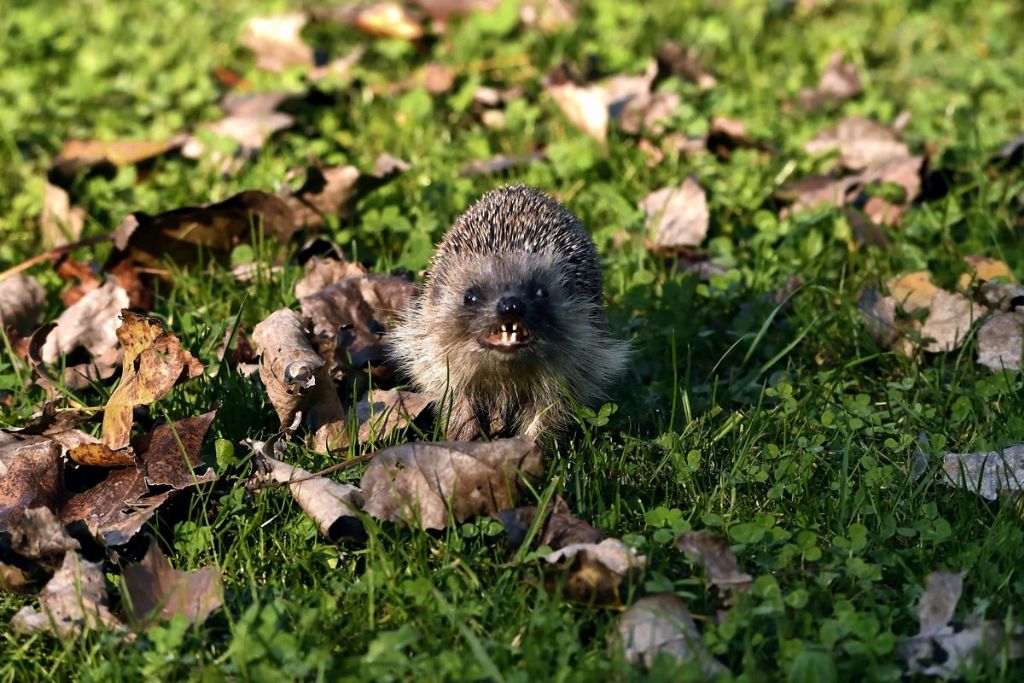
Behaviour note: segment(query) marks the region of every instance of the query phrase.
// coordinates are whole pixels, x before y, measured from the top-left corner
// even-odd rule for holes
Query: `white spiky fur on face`
[[[493,417],[510,432],[539,433],[564,421],[569,403],[566,394],[582,404],[592,404],[624,367],[628,345],[609,336],[600,299],[601,281],[593,243],[573,215],[540,192],[519,186],[492,191],[457,220],[436,251],[426,288],[403,316],[390,338],[391,353],[419,387],[436,399],[467,400],[485,424]],[[500,323],[495,305],[505,297],[515,297],[525,305],[520,322],[529,332],[529,341],[512,351],[499,350],[483,341]],[[467,302],[467,292],[473,292],[472,302]]]

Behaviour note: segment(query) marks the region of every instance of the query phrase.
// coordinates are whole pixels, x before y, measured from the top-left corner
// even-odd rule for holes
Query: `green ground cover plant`
[[[331,544],[283,488],[247,489],[254,458],[243,442],[279,432],[278,418],[258,376],[243,373],[222,354],[225,336],[251,330],[279,307],[298,308],[295,285],[305,272],[295,255],[313,229],[281,242],[258,224],[222,259],[147,264],[159,277],[144,308],[207,369],[148,407],[150,421],[185,419],[220,406],[200,452],[219,480],[168,502],[146,526],[176,569],[220,567],[224,605],[198,624],[181,615],[149,625],[132,637],[105,628],[65,637],[5,628],[36,596],[0,591],[0,680],[282,680],[701,680],[707,669],[664,653],[645,668],[629,662],[616,636],[622,611],[644,596],[669,592],[683,599],[723,680],[890,680],[927,675],[906,662],[903,642],[919,633],[918,605],[932,572],[964,572],[951,628],[998,622],[991,650],[963,661],[954,673],[966,680],[1020,680],[1024,673],[1024,531],[1019,480],[1004,481],[996,501],[949,481],[947,454],[999,451],[1024,442],[1024,399],[1019,344],[997,370],[978,363],[985,320],[1012,312],[1012,301],[981,307],[983,272],[964,259],[984,256],[1005,270],[991,280],[1009,288],[1024,274],[1024,44],[1018,39],[1024,11],[1018,2],[653,2],[497,3],[497,9],[430,18],[438,3],[411,3],[409,23],[424,33],[410,40],[403,22],[377,24],[342,9],[282,2],[64,3],[7,1],[0,13],[0,272],[47,251],[48,184],[85,212],[76,241],[109,235],[126,216],[219,202],[247,189],[288,194],[303,183],[295,169],[352,165],[368,177],[383,153],[409,166],[327,216],[316,232],[373,273],[420,272],[450,221],[486,190],[511,181],[537,186],[556,197],[586,223],[601,253],[611,329],[634,346],[629,370],[605,407],[579,408],[572,437],[544,448],[545,473],[521,505],[562,497],[573,514],[645,556],[645,568],[627,574],[612,605],[568,599],[564,576],[545,572],[540,549],[509,550],[500,523],[482,516],[433,532],[367,519],[365,542]],[[831,183],[864,172],[842,154],[880,145],[876,130],[838,151],[808,152],[807,144],[852,115],[876,121],[916,162],[910,192],[904,176],[881,174],[837,191],[841,198],[799,207],[808,177]],[[671,105],[656,122],[633,127],[614,111],[603,135],[558,98],[619,76],[643,74],[654,61],[659,75],[644,87]],[[23,426],[48,398],[21,338],[7,329],[0,355],[0,427]],[[203,128],[225,117],[222,97],[253,92],[298,93],[272,110],[290,116],[290,124],[246,146]],[[308,18],[300,36],[315,61],[270,70],[242,43],[248,20],[300,11]],[[976,306],[946,346],[927,351],[933,302],[911,308],[894,279],[925,270],[937,287]],[[194,155],[187,144],[136,162],[55,166],[68,140],[169,141],[184,133],[204,149]],[[704,530],[726,540],[751,585],[745,591],[719,593],[702,565],[675,547],[678,537]],[[686,221],[698,238],[673,242],[641,203],[659,188],[679,188],[690,177],[708,216]],[[372,447],[356,442],[331,455],[290,441],[286,460],[311,472],[386,446],[436,438],[431,426],[418,424]],[[53,257],[24,270],[46,290],[45,321],[57,319],[80,281],[59,272]],[[893,295],[900,342],[874,334],[864,312],[864,291]],[[61,407],[104,407],[116,383],[111,378],[59,391]],[[117,248],[98,239],[70,253],[96,276]],[[836,55],[859,86],[831,93],[819,82]],[[508,168],[475,174],[465,165],[499,156],[520,158]],[[359,484],[363,463],[328,475],[339,483]],[[480,98],[483,87],[516,91],[495,105]],[[311,70],[347,56],[352,59],[321,79]],[[118,600],[122,578],[109,563],[106,575]]]

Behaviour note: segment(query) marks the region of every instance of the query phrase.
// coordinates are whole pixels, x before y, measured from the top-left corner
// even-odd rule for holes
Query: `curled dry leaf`
[[[122,140],[103,141],[95,140],[71,140],[66,142],[52,164],[49,175],[66,186],[78,171],[99,166],[125,166],[139,163],[166,153],[180,146],[181,140],[176,138],[168,141]]]
[[[1024,629],[1017,628],[1008,632],[1003,621],[992,620],[970,623],[961,628],[950,624],[961,596],[964,573],[933,572],[926,578],[926,588],[918,604],[919,633],[906,639],[899,645],[898,653],[907,663],[907,674],[948,678],[956,674],[962,666],[978,662],[981,657],[992,659],[1000,666],[1005,666],[1005,660],[1024,656]]]
[[[11,626],[14,631],[25,634],[47,632],[62,638],[76,637],[84,631],[118,629],[124,626],[109,610],[109,600],[101,562],[94,563],[84,560],[74,550],[67,550],[62,566],[48,582],[39,596],[40,610],[25,606],[11,619]]]
[[[68,454],[69,459],[76,464],[97,467],[119,467],[133,465],[136,459],[130,449],[114,450],[101,442],[86,441],[77,444],[69,449]]]
[[[857,96],[864,90],[855,63],[844,61],[842,52],[834,52],[822,73],[817,88],[802,90],[799,97],[800,105],[806,109],[816,109],[826,105],[839,103]]]
[[[108,400],[103,417],[102,442],[113,451],[129,446],[133,409],[140,405],[148,405],[165,396],[176,384],[200,376],[205,367],[186,350],[182,348],[179,340],[173,333],[166,331],[158,320],[123,310],[121,314],[123,322],[116,332],[122,348],[123,368],[119,383]]]
[[[1021,370],[1022,349],[1024,345],[1024,312],[997,312],[983,324],[977,333],[978,351],[977,362],[996,372],[1006,369],[1016,371]]]
[[[102,481],[89,489],[69,496],[60,507],[61,518],[67,524],[82,520],[92,536],[108,546],[121,545],[128,542],[155,513],[162,504],[181,491],[216,480],[216,473],[205,465],[200,456],[201,444],[217,412],[212,411],[199,416],[160,425],[150,434],[136,439],[131,446],[138,455],[136,465],[113,471]]]
[[[253,229],[262,227],[266,234],[276,236],[281,242],[288,242],[297,227],[290,208],[279,197],[257,190],[250,190],[235,195],[223,201],[211,204],[181,208],[155,215],[138,212],[131,214],[123,220],[114,233],[114,250],[107,264],[108,268],[125,259],[130,259],[139,264],[156,267],[169,260],[179,265],[191,265],[198,262],[203,253],[226,261],[234,247],[249,240]]]
[[[646,670],[650,670],[659,654],[666,654],[681,664],[693,660],[698,661],[703,676],[710,678],[720,673],[727,672],[727,668],[712,656],[705,646],[696,625],[690,615],[683,600],[674,594],[662,593],[639,599],[619,617],[618,630],[625,658],[634,665]]]
[[[858,116],[851,116],[842,120],[835,126],[821,132],[805,145],[805,150],[810,154],[818,154],[838,150],[842,165],[851,170],[859,171],[895,159],[911,157],[908,147],[900,141],[892,130],[873,120]]]
[[[39,355],[43,363],[54,364],[63,356],[71,354],[77,348],[84,348],[95,359],[109,359],[109,355],[116,347],[120,312],[129,305],[128,293],[112,279],[108,279],[103,285],[87,293],[77,302],[65,310],[56,320],[56,327],[46,336]]]
[[[672,249],[697,246],[703,241],[707,234],[709,223],[709,215],[705,193],[695,179],[688,176],[681,186],[662,188],[648,195],[641,200],[639,206],[646,214],[646,229],[650,232],[654,246],[660,249]]]
[[[387,1],[376,3],[359,10],[355,15],[352,23],[358,29],[372,36],[413,41],[423,37],[424,33],[423,27],[412,17],[402,4],[395,2]]]
[[[534,545],[547,546],[555,550],[576,544],[594,544],[600,542],[605,536],[604,532],[573,516],[566,502],[558,496],[544,512],[544,519],[538,528]],[[494,516],[503,526],[510,546],[516,549],[523,544],[531,527],[535,522],[539,510],[535,505],[496,512]]]
[[[947,484],[968,490],[988,500],[996,500],[1001,492],[1018,497],[1024,488],[1024,445],[1013,445],[1001,451],[993,451],[969,453],[947,453],[943,459],[943,468]]]
[[[79,549],[79,543],[68,534],[64,525],[49,507],[37,507],[24,510],[20,518],[11,524],[0,521],[0,534],[5,535],[4,542],[0,547],[0,590],[27,592],[48,579],[60,565],[67,551]]]
[[[560,571],[567,572],[564,586],[565,594],[571,599],[583,602],[595,602],[601,604],[619,604],[619,588],[624,578],[630,571],[643,568],[646,563],[646,557],[639,555],[617,538],[607,538],[596,543],[578,543],[567,545],[546,555],[543,559],[550,564],[558,565]]]
[[[252,442],[250,446],[260,457],[261,466],[269,470],[269,479],[281,484],[287,484],[293,497],[308,517],[315,522],[323,536],[333,543],[348,539],[359,541],[366,539],[365,529],[358,513],[363,503],[362,493],[357,486],[340,484],[322,476],[314,476],[306,470],[290,465],[272,457],[267,452],[272,448],[261,442]]]
[[[305,44],[301,36],[301,31],[307,21],[306,14],[299,12],[251,18],[246,23],[241,36],[241,44],[255,54],[258,68],[268,71],[279,73],[290,67],[311,67],[314,63],[314,54],[312,48]]]
[[[23,436],[2,432],[0,436],[0,532],[19,522],[27,510],[38,507],[55,508],[63,492],[60,469],[61,448],[58,444],[43,437]]]
[[[539,451],[533,442],[523,436],[484,443],[456,442],[424,443],[410,443],[381,451],[370,463],[361,481],[364,498],[364,511],[377,519],[419,526],[425,529],[444,529],[450,517],[459,522],[474,516],[490,514],[513,507],[519,496],[520,481],[534,481],[543,474],[543,465]]]
[[[77,241],[80,237],[84,228],[86,213],[82,207],[72,206],[67,191],[56,185],[46,182],[44,187],[43,204],[39,227],[43,245],[48,248],[62,245]]]
[[[545,85],[546,90],[572,124],[602,144],[606,142],[609,122],[620,119],[627,111],[631,111],[627,126],[636,131],[648,123],[652,125],[666,118],[675,105],[670,93],[654,99],[651,90],[658,66],[652,60],[644,74],[636,76],[616,76],[598,83],[578,85],[567,78],[565,74],[557,71],[547,77]]]
[[[727,540],[707,531],[685,533],[676,540],[676,547],[686,553],[691,560],[704,568],[709,580],[720,592],[733,594],[749,589],[753,582],[753,577],[739,570],[737,558],[732,551]]]
[[[318,228],[327,225],[331,216],[341,220],[351,217],[356,202],[370,192],[390,182],[410,167],[406,162],[382,154],[377,160],[373,174],[364,174],[352,165],[324,168],[310,167],[305,170],[305,179],[301,187],[295,191],[285,190],[280,196],[293,213],[296,226],[300,228]]]
[[[421,393],[395,390],[375,390],[365,398],[357,403],[355,408],[356,417],[359,425],[357,438],[360,443],[369,443],[386,439],[394,430],[404,428],[416,420],[431,402],[429,396]]]
[[[253,332],[253,341],[260,356],[260,377],[284,429],[295,429],[301,423],[311,436],[311,447],[319,451],[326,451],[344,435],[345,413],[332,380],[325,360],[318,355],[312,346],[302,320],[290,309],[279,309],[257,325]]]
[[[13,329],[20,334],[28,334],[43,321],[47,309],[46,292],[32,276],[22,273],[17,273],[0,280],[0,327]]]
[[[192,624],[202,624],[210,614],[221,606],[223,589],[219,567],[206,567],[190,571],[180,571],[173,568],[168,558],[164,555],[155,539],[151,539],[146,554],[139,563],[130,565],[123,569],[124,586],[130,598],[130,617],[136,623],[147,623],[182,615]]]

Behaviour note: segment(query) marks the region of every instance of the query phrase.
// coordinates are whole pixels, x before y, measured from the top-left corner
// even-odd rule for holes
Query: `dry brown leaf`
[[[958,280],[958,290],[967,291],[972,284],[981,284],[995,280],[1007,283],[1017,283],[1016,277],[1007,264],[1000,260],[988,257],[968,256],[964,259],[968,267],[967,272],[963,273]]]
[[[107,546],[117,546],[128,542],[155,513],[159,506],[181,491],[216,480],[216,473],[205,465],[200,456],[201,444],[217,412],[212,411],[202,415],[158,426],[152,433],[136,439],[131,446],[138,455],[136,466],[112,471],[99,484],[67,498],[60,510],[62,520],[67,524],[82,520],[91,534]]]
[[[332,258],[315,256],[305,263],[305,274],[296,282],[294,290],[295,297],[300,300],[328,286],[352,277],[359,277],[367,274],[365,267],[358,263]]]
[[[113,450],[108,446],[100,442],[86,442],[77,445],[69,449],[68,456],[71,461],[77,464],[98,467],[116,467],[129,466],[135,464],[135,456],[128,449],[120,450]]]
[[[567,545],[546,555],[543,559],[550,564],[557,565],[560,572],[566,572],[564,591],[569,599],[582,602],[594,602],[598,604],[619,604],[619,588],[626,575],[634,570],[642,569],[646,563],[646,557],[639,555],[617,538],[607,538],[596,543],[578,543]]]
[[[857,116],[851,116],[842,120],[835,126],[821,132],[805,145],[805,150],[810,154],[818,154],[838,150],[841,164],[851,170],[859,171],[895,159],[911,157],[908,147],[898,140],[897,135],[890,129],[868,118]]]
[[[904,212],[919,193],[921,188],[921,171],[924,161],[923,156],[909,156],[885,161],[853,178],[856,185],[862,189],[860,195],[854,199],[854,203],[877,224],[892,226],[897,225]],[[891,202],[879,196],[871,196],[863,189],[879,183],[895,183],[904,189],[905,196],[902,202]]]
[[[182,139],[176,138],[166,141],[126,140],[122,141],[78,140],[67,141],[54,161],[50,170],[50,175],[66,186],[78,171],[99,166],[125,166],[139,163],[180,147]]]
[[[310,71],[308,77],[310,81],[315,83],[325,79],[331,78],[346,82],[351,78],[353,68],[362,58],[366,50],[365,46],[359,45],[354,48],[345,56],[333,59],[323,66],[315,67]]]
[[[565,0],[528,0],[521,4],[519,14],[521,22],[527,26],[535,26],[545,33],[555,33],[564,27],[572,25],[575,21],[575,8]]]
[[[646,214],[645,226],[650,235],[654,246],[661,249],[673,249],[700,245],[706,237],[709,225],[709,215],[705,193],[695,179],[688,177],[679,187],[666,187],[649,194],[640,201],[639,206]]]
[[[109,278],[102,286],[89,292],[73,305],[66,309],[56,320],[56,327],[48,334],[40,352],[40,359],[47,364],[57,363],[61,356],[68,355],[79,347],[85,348],[94,359],[99,358],[116,347],[120,311],[129,305],[129,296],[118,284]]]
[[[822,73],[817,88],[802,90],[799,97],[801,106],[806,109],[816,109],[825,105],[836,104],[855,97],[864,90],[855,64],[851,62],[844,61],[842,52],[834,52]]]
[[[609,123],[620,119],[629,111],[626,121],[627,131],[638,131],[648,125],[655,127],[668,116],[678,103],[671,94],[652,96],[651,91],[658,65],[652,60],[642,75],[614,76],[598,83],[578,85],[569,80],[563,71],[557,71],[548,76],[545,83],[546,90],[572,124],[602,144],[606,142]]]
[[[421,38],[424,34],[423,28],[399,2],[384,1],[376,3],[358,11],[353,21],[354,26],[365,33],[372,36],[413,41]]]
[[[130,259],[139,264],[157,268],[168,260],[180,265],[193,265],[204,255],[227,261],[234,246],[249,241],[254,228],[262,227],[266,235],[274,235],[282,242],[288,242],[297,227],[290,208],[279,197],[257,190],[250,190],[235,195],[221,202],[191,207],[184,207],[155,215],[138,212],[131,214],[123,220],[113,235],[115,249],[107,263],[108,269],[125,259]]]
[[[102,441],[111,450],[124,449],[130,442],[133,410],[137,406],[150,404],[164,397],[176,384],[201,376],[205,367],[186,350],[181,347],[180,341],[173,333],[166,331],[158,320],[130,312],[126,309],[121,312],[122,323],[116,333],[122,348],[123,367],[120,381],[108,400],[103,416]],[[115,454],[107,454],[107,458],[114,458]]]
[[[858,307],[867,327],[868,332],[878,345],[883,348],[890,348],[894,342],[902,336],[903,330],[896,320],[897,310],[896,298],[889,296],[884,296],[871,287],[863,289],[858,300]]]
[[[20,334],[27,334],[37,327],[44,319],[47,307],[46,292],[32,276],[22,273],[17,273],[0,280],[0,327],[11,328]]]
[[[932,340],[925,343],[924,350],[931,353],[952,351],[960,347],[966,339],[970,329],[981,313],[972,301],[959,293],[952,293],[939,289],[932,300],[928,316],[920,330],[921,337]]]
[[[261,466],[269,470],[269,479],[281,484],[287,484],[294,499],[310,519],[314,521],[325,538],[334,543],[349,539],[360,541],[366,538],[365,529],[358,513],[364,502],[360,489],[354,485],[340,484],[322,476],[313,476],[310,472],[283,462],[270,456],[271,446],[262,442],[250,442],[250,448],[259,455]]]
[[[912,315],[921,310],[929,310],[936,295],[940,290],[931,280],[931,274],[927,271],[918,271],[887,280],[886,286],[894,300],[903,310]]]
[[[602,144],[606,141],[609,122],[610,118],[604,90],[598,85],[579,86],[571,82],[548,85],[547,92],[559,107],[572,124]]]
[[[13,631],[26,634],[48,632],[61,638],[73,638],[88,630],[115,630],[124,626],[110,611],[105,579],[100,562],[94,563],[85,561],[74,550],[67,550],[60,569],[47,584],[39,596],[40,611],[26,605],[10,620]]]
[[[50,248],[77,241],[80,237],[84,228],[86,214],[84,208],[77,206],[72,206],[67,191],[56,185],[46,182],[44,188],[42,212],[40,218],[40,228],[41,240],[44,247]]]
[[[978,349],[978,363],[998,372],[1004,370],[1021,371],[1022,347],[1024,340],[1024,311],[997,312],[983,324],[977,333]]]
[[[545,518],[538,528],[534,545],[539,546],[547,546],[555,550],[576,544],[594,544],[599,542],[605,537],[604,533],[572,515],[568,505],[561,497],[557,497],[546,509],[544,513]],[[503,526],[510,546],[517,549],[525,540],[530,528],[535,523],[538,508],[534,506],[498,511],[494,516]]]
[[[28,509],[42,507],[54,509],[63,493],[60,468],[61,449],[58,444],[43,437],[20,435],[0,432],[0,531],[7,529],[20,521]]]
[[[328,224],[328,217],[333,216],[340,220],[351,217],[356,202],[365,195],[390,182],[410,167],[406,162],[382,154],[377,160],[373,174],[364,174],[352,165],[325,168],[309,167],[305,170],[305,179],[301,187],[294,191],[284,190],[280,196],[293,213],[296,226],[300,228],[319,228]]]
[[[302,41],[301,32],[307,21],[306,14],[299,12],[252,18],[246,22],[241,38],[241,43],[256,55],[258,68],[272,72],[279,73],[291,67],[312,67],[314,63],[314,54],[312,49]]]
[[[413,0],[434,22],[446,22],[451,16],[466,14],[476,11],[493,11],[498,8],[500,0]]]
[[[355,414],[359,425],[357,439],[362,444],[385,440],[394,430],[404,428],[415,421],[432,401],[426,394],[406,391],[375,389],[365,398],[355,405]]]
[[[189,571],[180,571],[173,568],[168,558],[164,555],[155,539],[151,539],[146,554],[139,563],[126,566],[123,570],[124,587],[130,599],[130,618],[136,623],[144,624],[181,615],[193,624],[202,624],[210,614],[221,606],[223,589],[219,567],[207,567]]]
[[[650,670],[659,654],[667,654],[680,664],[695,659],[699,662],[703,676],[709,679],[728,670],[708,652],[700,634],[682,599],[672,593],[662,593],[639,599],[619,617],[618,629],[625,659],[644,670]]]
[[[442,529],[447,526],[450,512],[452,519],[460,522],[474,516],[492,514],[497,511],[512,508],[518,499],[520,480],[534,481],[542,475],[544,469],[539,451],[530,439],[518,437],[483,443],[455,442],[427,443],[410,443],[381,451],[370,463],[361,481],[365,512],[380,520],[405,523],[427,529]]]
[[[945,483],[968,490],[988,500],[996,500],[1003,491],[1014,496],[1019,495],[1024,488],[1024,445],[1012,445],[1001,452],[993,451],[960,454],[956,453],[949,453],[943,456],[943,469],[946,476]]]
[[[341,404],[325,360],[318,355],[312,346],[302,320],[290,309],[279,309],[257,325],[253,332],[253,341],[261,357],[260,375],[283,429],[292,430],[302,424],[310,435],[312,449],[325,452],[345,437],[345,412]]]
[[[710,582],[723,594],[741,592],[750,588],[753,582],[753,577],[739,570],[737,559],[731,549],[727,540],[707,531],[685,533],[676,540],[676,547],[686,553],[691,560],[703,567]]]
[[[545,160],[547,156],[543,150],[528,153],[511,155],[497,155],[488,159],[472,161],[465,164],[460,171],[460,176],[469,177],[480,175],[489,175],[502,172],[523,165]]]
[[[64,525],[49,507],[36,507],[25,510],[18,520],[8,525],[0,520],[0,534],[4,535],[4,542],[0,548],[0,589],[16,592],[28,592],[48,579],[60,565],[67,551],[79,549],[79,543],[68,534]]]
[[[713,75],[708,72],[700,62],[693,52],[674,42],[667,42],[658,49],[657,56],[660,67],[668,73],[696,83],[700,89],[705,90],[713,88],[717,82]]]
[[[1005,666],[1005,660],[1024,656],[1024,630],[1019,627],[1008,631],[1003,621],[990,620],[973,623],[960,628],[950,624],[961,596],[964,573],[933,572],[926,578],[926,588],[918,604],[919,633],[901,642],[897,652],[907,663],[907,674],[948,678],[955,675],[964,664],[977,663],[982,656],[995,662],[997,666]]]

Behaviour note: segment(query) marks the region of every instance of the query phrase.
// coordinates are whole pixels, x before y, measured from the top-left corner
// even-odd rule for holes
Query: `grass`
[[[768,3],[593,1],[573,25],[551,36],[515,28],[514,8],[454,21],[448,34],[420,50],[400,41],[371,40],[352,86],[328,85],[333,105],[299,107],[296,128],[273,138],[255,162],[230,179],[204,164],[173,157],[157,159],[146,172],[123,167],[111,178],[79,177],[71,196],[89,211],[86,237],[112,230],[124,214],[218,200],[246,188],[274,189],[310,157],[368,168],[383,151],[410,161],[413,169],[360,203],[355,218],[332,225],[327,235],[378,271],[425,266],[433,242],[466,203],[499,181],[523,181],[555,193],[589,225],[603,257],[613,330],[635,342],[635,357],[610,421],[581,419],[580,436],[549,452],[547,481],[579,516],[647,553],[648,569],[629,581],[626,600],[666,589],[686,598],[712,652],[742,680],[827,679],[899,680],[896,644],[918,630],[914,608],[929,571],[967,570],[958,618],[983,617],[1024,625],[1024,531],[1018,512],[938,483],[936,454],[998,448],[1024,440],[1024,388],[1019,374],[991,372],[973,363],[973,341],[958,352],[909,361],[872,343],[854,306],[860,286],[921,267],[951,286],[966,255],[993,255],[1024,276],[1020,230],[1022,172],[988,164],[998,147],[1024,130],[1024,47],[1018,38],[1024,15],[1016,2]],[[249,495],[240,482],[250,466],[240,440],[272,434],[277,422],[259,383],[225,371],[175,390],[155,411],[177,419],[223,404],[205,450],[222,475],[220,487],[161,514],[154,528],[178,568],[217,563],[224,569],[226,607],[198,630],[173,620],[126,644],[105,633],[66,642],[0,633],[0,679],[473,680],[679,680],[668,660],[646,675],[632,670],[612,644],[617,611],[566,603],[533,564],[513,563],[495,523],[480,519],[436,535],[374,525],[364,548],[328,546],[283,490]],[[214,67],[234,68],[259,89],[298,86],[298,74],[261,74],[237,39],[244,17],[286,9],[285,2],[59,3],[7,1],[0,19],[0,264],[5,267],[40,251],[33,226],[49,159],[71,138],[163,138],[218,116]],[[802,143],[846,113],[865,114],[889,122],[904,109],[912,114],[904,138],[954,179],[949,193],[909,210],[887,249],[854,247],[846,220],[832,208],[779,220],[773,193],[781,182],[828,167],[802,153]],[[665,38],[692,47],[719,80],[709,92],[675,79],[664,85],[683,96],[670,128],[699,135],[715,114],[741,118],[773,151],[738,150],[729,158],[672,156],[650,169],[634,142],[614,131],[605,149],[571,127],[541,90],[542,75],[564,59],[584,70],[592,57],[601,73],[637,72]],[[154,308],[202,361],[213,364],[224,332],[238,314],[249,329],[274,309],[295,304],[291,291],[301,269],[287,261],[284,270],[244,286],[218,265],[177,275]],[[713,224],[706,247],[730,274],[702,284],[644,249],[640,197],[692,173],[707,191]],[[709,529],[728,537],[755,587],[719,622],[720,600],[671,541],[687,529]],[[838,109],[808,113],[789,106],[801,88],[813,86],[833,50],[842,50],[860,67],[866,93]],[[471,90],[481,83],[524,86],[525,98],[509,106],[504,130],[485,129],[470,113]],[[420,89],[385,97],[378,86],[401,80],[431,59],[450,65],[459,73],[453,93],[434,97]],[[462,164],[498,153],[515,153],[545,145],[550,159],[496,178],[458,176]],[[0,354],[0,388],[15,391],[2,422],[17,424],[39,403],[40,390],[24,390],[10,353]],[[337,57],[365,39],[349,28],[310,27],[307,40]],[[1020,664],[981,663],[963,674],[969,680],[1020,680]],[[920,443],[932,459],[926,476],[914,482],[906,473]],[[293,446],[290,459],[309,470],[327,466],[329,458]],[[42,266],[33,271],[47,287],[55,318],[62,282]],[[804,283],[783,309],[769,297],[796,274]],[[0,624],[33,599],[0,594]],[[268,243],[256,249],[256,259],[269,265],[288,251]],[[82,391],[78,399],[99,406],[103,397]]]

